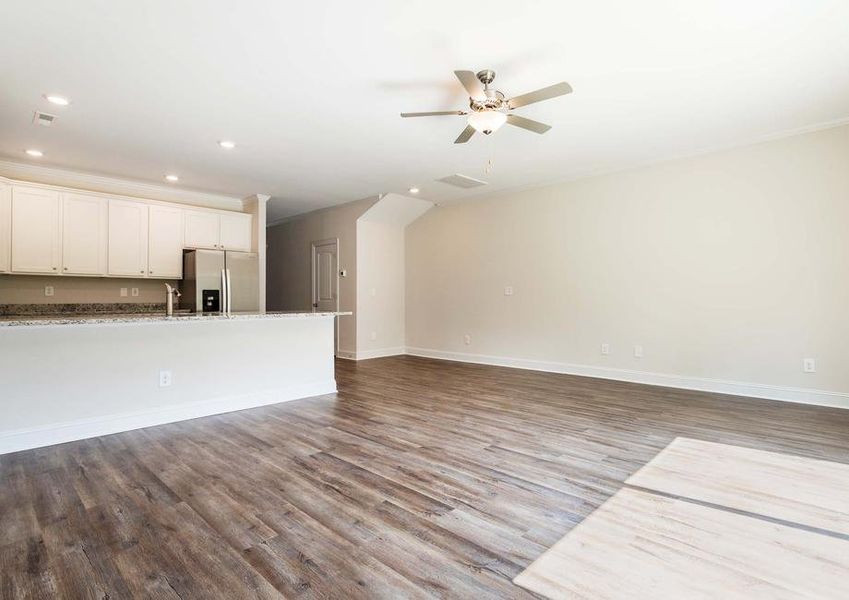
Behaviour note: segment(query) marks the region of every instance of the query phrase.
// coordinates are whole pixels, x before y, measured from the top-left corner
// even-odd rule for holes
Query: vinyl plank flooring
[[[0,456],[0,598],[215,598],[531,598],[535,595],[510,581],[624,486],[627,480],[679,436],[849,464],[849,411],[845,411],[601,380],[407,357],[337,363],[338,393],[24,452]]]

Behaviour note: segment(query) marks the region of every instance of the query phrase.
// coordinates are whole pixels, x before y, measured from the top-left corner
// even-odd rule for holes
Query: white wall
[[[339,279],[340,310],[346,312],[356,312],[357,292],[357,277],[356,236],[357,220],[378,198],[374,197],[315,212],[272,226],[267,229],[267,292],[266,305],[269,310],[311,310],[312,299],[311,282],[311,242],[338,237],[339,269],[347,270],[347,277]],[[340,354],[354,355],[357,347],[356,315],[349,317],[340,317],[338,323],[338,347]]]
[[[404,229],[395,225],[361,219],[357,224],[357,254],[358,260],[357,299],[357,359],[402,354],[405,344],[405,316],[404,305],[405,285],[404,262]]]
[[[430,202],[398,194],[386,194],[357,220],[357,346],[356,359],[362,359],[403,354],[405,343],[405,228],[413,221],[433,207]]]
[[[848,405],[849,371],[849,127],[841,127],[757,145],[574,182],[462,203],[433,210],[407,228],[406,343],[413,353],[689,386]],[[804,357],[817,358],[817,373],[805,375],[800,368]],[[634,358],[634,344],[643,345],[644,358]],[[838,392],[808,396],[800,389]],[[602,357],[600,344],[610,343],[611,354]],[[721,388],[730,381],[757,385]],[[514,296],[504,296],[504,286],[514,286]]]
[[[256,406],[335,391],[333,352],[333,317],[311,317],[252,320],[175,321],[113,325],[0,327],[0,453]],[[174,381],[170,387],[159,388],[159,370],[171,370]]]

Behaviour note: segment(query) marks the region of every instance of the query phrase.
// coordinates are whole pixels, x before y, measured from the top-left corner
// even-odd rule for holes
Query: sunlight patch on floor
[[[627,481],[624,487],[513,580],[516,584],[550,598],[636,599],[727,598],[753,599],[812,598],[849,598],[849,465],[679,437]]]

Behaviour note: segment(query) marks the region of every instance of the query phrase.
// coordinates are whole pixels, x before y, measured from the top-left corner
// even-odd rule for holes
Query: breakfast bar
[[[334,321],[339,312],[252,312],[214,315],[191,314],[169,317],[162,315],[33,316],[7,317],[0,320],[0,454],[19,450],[335,392],[334,359]]]

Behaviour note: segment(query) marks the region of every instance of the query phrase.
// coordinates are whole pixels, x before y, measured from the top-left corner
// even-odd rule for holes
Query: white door
[[[10,186],[6,186],[0,185],[0,273],[8,273],[11,269],[11,201],[12,191]]]
[[[312,301],[313,310],[320,312],[333,312],[338,311],[338,239],[313,242],[312,247],[313,288]]]
[[[149,210],[148,276],[156,278],[182,279],[183,255],[183,240],[184,232],[183,213],[181,209],[155,205],[150,205]]]
[[[108,274],[114,276],[135,277],[140,278],[146,276],[147,270],[148,240],[148,205],[136,202],[112,200],[109,204],[108,251]]]
[[[251,251],[252,223],[252,218],[250,214],[233,213],[229,215],[223,214],[220,215],[220,243],[221,247],[227,250],[246,251]]]
[[[62,205],[62,241],[62,272],[66,274],[93,275],[105,275],[107,268],[108,204],[105,198],[72,193],[64,193]]]
[[[12,186],[12,229],[11,266],[13,272],[28,273],[47,273],[58,274],[60,265],[61,245],[61,207],[59,193],[51,190],[18,186]]]
[[[185,211],[185,247],[192,248],[220,249],[220,217],[218,213],[197,211]]]

